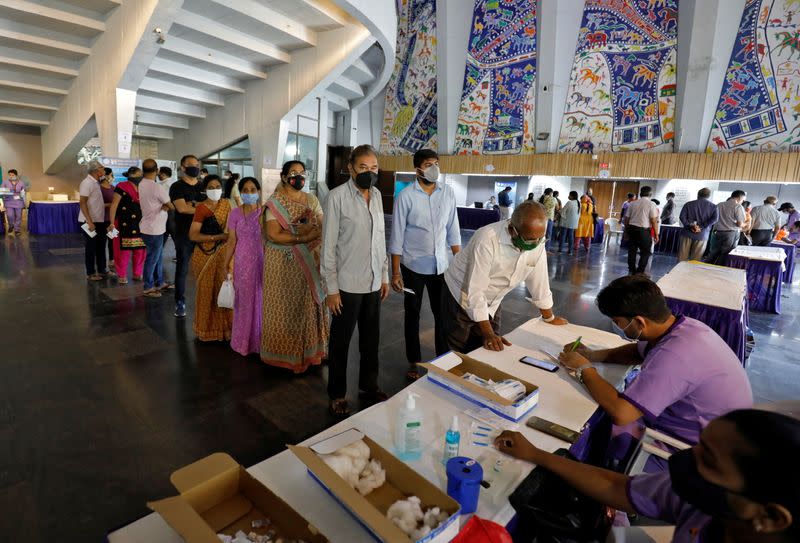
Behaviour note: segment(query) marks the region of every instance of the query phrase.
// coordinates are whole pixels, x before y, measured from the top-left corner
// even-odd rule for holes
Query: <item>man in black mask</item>
[[[497,448],[506,454],[532,462],[556,474],[580,492],[602,504],[624,511],[676,524],[673,542],[733,543],[794,542],[800,540],[800,472],[796,464],[800,454],[800,421],[796,417],[796,402],[791,402],[793,416],[754,409],[737,410],[712,421],[703,432],[699,444],[670,456],[668,472],[629,476],[570,460],[538,449],[517,432],[504,432],[494,441]]]
[[[361,398],[368,402],[383,401],[388,396],[378,388],[378,360],[380,305],[389,295],[388,265],[386,252],[385,229],[381,192],[376,188],[379,166],[376,152],[370,145],[360,145],[352,151],[348,166],[351,179],[330,192],[326,200],[323,227],[320,271],[326,296],[326,304],[333,315],[330,332],[328,389],[331,411],[338,416],[349,415],[349,407],[346,398],[348,349],[356,324],[359,329],[360,370],[359,385]]]

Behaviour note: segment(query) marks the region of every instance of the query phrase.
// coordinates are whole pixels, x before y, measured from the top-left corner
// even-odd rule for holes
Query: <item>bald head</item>
[[[526,201],[515,208],[511,218],[511,223],[522,238],[527,240],[538,239],[546,235],[547,223],[547,215],[544,206],[538,202],[530,201]]]
[[[149,158],[144,160],[142,164],[142,170],[145,178],[155,180],[159,169],[157,162],[153,158]]]

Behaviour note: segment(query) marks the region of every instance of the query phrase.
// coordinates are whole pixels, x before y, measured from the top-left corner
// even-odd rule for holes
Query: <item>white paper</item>
[[[112,227],[112,230],[111,230],[106,234],[109,239],[113,239],[115,238],[119,235],[119,231],[114,227]]]
[[[81,227],[86,233],[90,238],[94,238],[97,234],[97,232],[95,231],[90,230],[90,229],[87,223],[83,223]]]

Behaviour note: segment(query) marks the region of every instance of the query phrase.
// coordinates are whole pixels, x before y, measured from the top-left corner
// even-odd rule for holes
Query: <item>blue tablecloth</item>
[[[781,314],[781,304],[782,278],[783,274],[781,262],[776,262],[752,259],[739,256],[728,255],[727,266],[746,270],[748,291],[747,295],[750,308],[755,311],[761,311]]]
[[[31,202],[29,206],[28,215],[28,229],[31,234],[54,234],[77,233],[81,231],[78,222],[78,216],[80,209],[79,202],[42,203]]]
[[[489,209],[484,209],[465,207],[457,207],[457,212],[460,228],[472,230],[476,230],[486,225],[496,222],[500,220],[500,214],[499,210]]]
[[[0,212],[0,234],[5,234],[5,212]]]
[[[783,274],[783,282],[790,285],[793,281],[793,278],[795,266],[796,248],[794,245],[778,242],[772,242],[769,246],[783,249],[786,253],[787,257],[785,261],[785,266],[786,268]]]
[[[592,239],[592,243],[602,243],[604,236],[604,220],[602,217],[598,217],[595,227],[595,231],[594,236]]]
[[[740,360],[744,367],[746,360],[746,343],[747,329],[749,318],[747,297],[743,301],[743,307],[739,310],[735,310],[666,297],[667,303],[673,314],[691,317],[704,323],[715,331],[730,347]]]

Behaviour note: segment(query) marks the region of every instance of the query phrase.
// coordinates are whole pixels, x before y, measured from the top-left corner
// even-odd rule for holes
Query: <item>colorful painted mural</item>
[[[398,154],[413,153],[422,148],[437,148],[437,113],[436,0],[400,0],[396,57],[393,74],[386,88],[386,102],[380,148],[381,152],[387,154]]]
[[[723,85],[707,147],[707,152],[748,151],[796,151],[800,149],[800,0],[747,0],[735,41]]]
[[[657,151],[668,152],[673,150],[676,83],[676,60],[678,0],[586,0],[557,149],[561,152],[640,151]]]
[[[456,154],[513,154],[534,152],[534,124],[536,57],[536,0],[475,0],[462,95],[459,111],[455,148]]]

